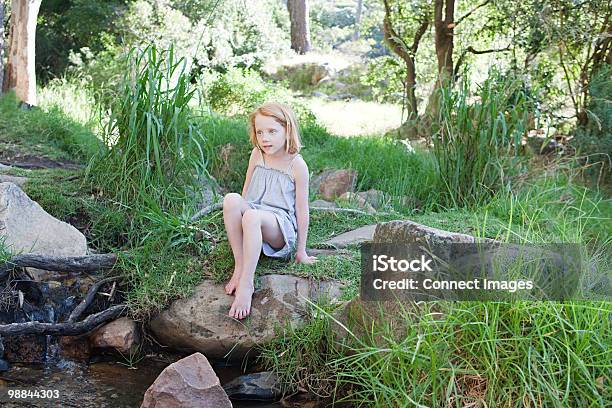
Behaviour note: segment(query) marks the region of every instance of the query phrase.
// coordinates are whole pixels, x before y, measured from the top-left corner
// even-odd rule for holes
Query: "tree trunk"
[[[291,25],[291,48],[300,54],[304,54],[311,50],[309,19],[309,9],[308,0],[288,0],[287,4]]]
[[[411,46],[405,43],[394,28],[391,22],[392,11],[388,0],[384,0],[385,14],[383,22],[383,31],[385,41],[389,48],[403,60],[406,66],[406,75],[404,83],[406,99],[407,119],[399,128],[399,137],[403,139],[417,139],[419,126],[417,122],[418,116],[418,108],[415,91],[416,87],[416,79],[415,58],[421,40],[429,25],[429,16],[424,16],[415,34]]]
[[[453,50],[454,46],[453,31],[455,26],[454,15],[455,0],[435,0],[434,7],[435,49],[436,51],[438,70],[437,78],[426,109],[426,115],[429,121],[438,116],[440,105],[440,90],[444,87],[452,83],[454,70],[453,63]]]
[[[3,88],[4,68],[4,22],[4,0],[0,0],[0,94]]]
[[[360,28],[362,16],[363,8],[363,0],[358,0],[357,2],[357,6],[355,20],[355,30],[353,36],[353,40],[358,40],[360,36]]]
[[[19,100],[29,105],[36,105],[35,50],[36,22],[41,0],[12,0],[12,11],[9,35],[9,46],[7,67],[4,87],[5,91],[14,89]]]

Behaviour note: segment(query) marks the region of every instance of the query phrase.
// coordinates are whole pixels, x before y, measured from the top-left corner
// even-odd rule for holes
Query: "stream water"
[[[0,404],[3,408],[20,407],[29,407],[128,408],[139,407],[145,392],[169,362],[153,358],[148,358],[138,363],[138,369],[131,369],[117,362],[102,362],[90,364],[78,363],[63,359],[56,366],[48,367],[37,365],[14,365],[8,372],[0,373],[0,395],[7,396],[7,386],[13,389],[46,390],[58,390],[59,398],[8,402],[0,398]],[[222,384],[242,374],[239,367],[215,368]],[[232,401],[234,407],[280,408],[288,406],[278,403],[265,403]]]

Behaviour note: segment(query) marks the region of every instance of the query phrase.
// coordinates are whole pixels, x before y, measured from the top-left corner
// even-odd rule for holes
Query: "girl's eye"
[[[271,129],[270,133],[275,133],[278,131],[275,129]]]

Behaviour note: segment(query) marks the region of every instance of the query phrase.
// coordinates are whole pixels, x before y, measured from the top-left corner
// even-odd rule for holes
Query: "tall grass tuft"
[[[192,121],[188,105],[194,96],[195,89],[190,82],[184,59],[176,59],[173,49],[159,51],[153,44],[141,51],[134,49],[127,56],[129,69],[125,74],[119,96],[110,105],[108,118],[103,131],[104,141],[108,148],[93,161],[88,171],[95,183],[103,188],[104,193],[126,204],[143,203],[145,196],[155,199],[164,208],[185,200],[185,185],[193,185],[196,181],[196,176],[204,170],[206,166],[202,135]]]
[[[526,127],[528,103],[520,80],[501,77],[497,71],[492,71],[489,77],[479,88],[475,95],[470,92],[468,80],[463,81],[458,90],[443,89],[440,104],[440,114],[433,128],[433,152],[436,158],[440,175],[440,190],[444,192],[443,198],[448,206],[473,206],[481,204],[497,192],[509,186],[509,177],[517,173],[522,162],[520,155],[521,139]]]

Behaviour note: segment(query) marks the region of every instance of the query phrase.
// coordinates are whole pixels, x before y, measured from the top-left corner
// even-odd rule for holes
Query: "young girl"
[[[289,107],[276,103],[267,103],[256,109],[249,117],[249,132],[250,140],[254,147],[251,153],[242,194],[230,193],[224,197],[223,206],[224,222],[235,261],[234,271],[231,280],[224,288],[229,296],[235,291],[235,297],[228,315],[238,319],[242,319],[250,314],[251,301],[254,290],[254,274],[261,251],[267,256],[287,259],[296,248],[296,262],[310,264],[315,262],[317,258],[306,255],[306,244],[309,221],[308,197],[309,177],[308,167],[299,153],[301,146],[295,115]]]

